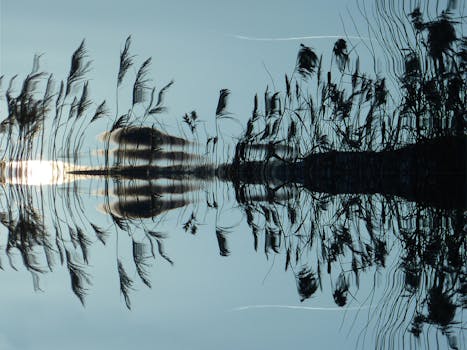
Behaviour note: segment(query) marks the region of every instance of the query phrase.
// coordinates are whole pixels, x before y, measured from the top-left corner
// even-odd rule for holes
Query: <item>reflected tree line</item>
[[[135,57],[130,53],[131,37],[127,39],[121,52],[116,85],[117,97],[126,92],[122,82],[132,80],[128,110],[121,114],[122,102],[117,100],[113,117],[106,102],[93,104],[86,79],[90,66],[84,40],[73,54],[68,77],[56,87],[54,77],[40,71],[39,56],[34,57],[32,70],[15,90],[16,76],[10,79],[5,92],[7,115],[0,124],[3,163],[35,159],[64,160],[76,167],[70,172],[77,176],[104,176],[104,211],[112,219],[109,226],[89,221],[76,182],[44,188],[19,184],[2,187],[0,220],[6,231],[4,255],[13,270],[22,265],[32,274],[35,289],[40,290],[40,275],[64,265],[69,272],[72,290],[83,304],[93,282],[88,268],[90,247],[99,242],[105,245],[111,237],[123,234],[130,238],[133,275],[129,271],[129,260],[116,256],[116,269],[126,307],[131,308],[130,296],[137,280],[151,288],[150,267],[160,258],[171,265],[175,261],[163,245],[168,235],[157,228],[167,213],[188,207],[201,200],[196,195],[212,180],[229,181],[235,190],[236,200],[251,231],[253,248],[269,257],[277,254],[285,256],[285,270],[294,274],[299,298],[303,303],[328,285],[335,304],[342,308],[363,303],[357,295],[364,277],[394,267],[393,280],[371,318],[378,330],[375,340],[381,347],[393,347],[395,336],[422,338],[425,329],[433,326],[445,336],[451,348],[460,349],[457,335],[464,331],[463,311],[467,306],[467,252],[465,207],[436,208],[390,196],[370,194],[327,194],[313,191],[304,179],[304,161],[315,154],[334,152],[391,152],[410,145],[421,145],[434,139],[465,142],[466,38],[460,36],[463,17],[456,17],[455,1],[448,1],[447,9],[431,19],[420,6],[405,12],[405,5],[388,9],[381,0],[374,6],[379,18],[370,33],[383,44],[394,68],[394,77],[373,76],[361,70],[360,60],[352,43],[344,39],[337,40],[332,49],[330,68],[325,70],[324,58],[308,46],[300,45],[295,72],[285,76],[284,91],[271,91],[268,86],[262,97],[255,95],[252,114],[234,145],[230,161],[220,165],[217,155],[222,142],[221,123],[234,117],[228,111],[229,89],[221,89],[214,117],[216,134],[200,133],[201,119],[194,110],[182,115],[179,137],[167,133],[156,117],[168,111],[163,98],[174,81],[167,82],[159,91],[150,84],[150,58],[137,67],[135,77],[128,76],[129,69],[135,65]],[[93,167],[81,165],[83,148],[87,144],[89,125],[104,125],[102,163]],[[205,200],[205,207],[216,212],[215,232],[221,256],[230,256],[229,235],[236,227],[225,227],[218,219],[221,206],[215,193]],[[185,233],[198,234],[202,221],[194,210],[181,225]],[[399,95],[389,88],[390,78],[400,88]],[[232,172],[234,168],[243,170],[242,176]]]
[[[277,255],[284,257],[284,271],[294,274],[299,301],[303,302],[322,293],[330,293],[336,305],[342,308],[368,306],[370,297],[379,287],[369,282],[388,269],[390,276],[383,296],[372,302],[370,325],[379,328],[375,340],[380,344],[388,344],[396,339],[402,339],[404,344],[410,340],[409,333],[419,338],[433,326],[446,336],[452,348],[459,348],[457,337],[464,328],[463,311],[467,305],[467,263],[466,218],[464,209],[442,209],[427,207],[398,198],[379,195],[333,195],[310,192],[298,184],[288,184],[273,188],[266,184],[235,184],[236,201],[251,232],[252,249],[270,259]],[[40,276],[64,267],[68,270],[72,291],[84,305],[86,296],[92,289],[91,269],[93,248],[97,244],[105,245],[118,239],[131,244],[131,253],[127,256],[117,253],[115,264],[126,307],[131,308],[131,295],[139,283],[152,288],[151,269],[155,264],[176,262],[176,256],[164,247],[169,235],[160,226],[168,212],[194,208],[192,212],[183,212],[180,226],[187,234],[196,235],[207,230],[217,237],[219,256],[227,257],[237,253],[230,248],[229,237],[237,227],[226,227],[218,218],[223,206],[215,194],[205,198],[205,206],[191,205],[202,199],[188,193],[199,193],[202,185],[191,184],[189,180],[170,180],[166,185],[153,181],[115,180],[109,193],[116,199],[103,205],[111,220],[110,224],[91,222],[78,194],[70,194],[71,190],[47,189],[31,186],[9,186],[4,188],[1,207],[9,209],[1,213],[1,221],[7,238],[4,244],[2,268],[25,269],[31,273],[35,290],[40,290]],[[215,226],[209,225],[201,219],[200,208],[216,212]],[[54,197],[45,202],[42,196]],[[20,203],[17,208],[10,203]]]
[[[236,188],[238,202],[245,213],[245,217],[252,234],[255,250],[262,250],[267,257],[272,254],[282,254],[286,256],[284,270],[293,270],[301,302],[312,297],[330,281],[332,296],[337,307],[360,304],[364,298],[357,297],[361,279],[369,275],[377,276],[382,269],[394,269],[386,293],[372,311],[372,319],[379,329],[376,338],[379,347],[395,347],[393,342],[406,337],[409,331],[414,337],[420,337],[425,327],[434,326],[445,334],[452,348],[459,348],[457,335],[463,328],[462,313],[466,306],[466,247],[466,218],[464,209],[449,210],[427,207],[398,198],[378,195],[330,195],[321,193],[303,192],[303,188],[285,187],[276,190],[266,186],[241,185]]]

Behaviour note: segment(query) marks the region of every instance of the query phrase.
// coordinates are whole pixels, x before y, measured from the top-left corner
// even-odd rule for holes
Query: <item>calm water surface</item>
[[[2,321],[2,345],[6,348],[125,348],[138,344],[155,344],[169,348],[276,348],[284,346],[354,347],[358,348],[427,346],[434,341],[446,347],[449,340],[462,343],[463,309],[455,307],[452,315],[445,308],[452,304],[443,304],[438,312],[430,295],[439,286],[452,291],[447,299],[454,305],[462,301],[462,295],[456,292],[464,282],[456,280],[459,268],[448,257],[446,269],[450,272],[440,281],[435,268],[443,260],[434,249],[446,249],[452,255],[456,252],[427,240],[437,238],[453,245],[464,219],[460,211],[443,211],[420,207],[401,199],[378,196],[333,196],[311,193],[292,184],[276,192],[276,199],[267,201],[264,185],[245,186],[241,197],[232,184],[216,181],[156,180],[152,181],[126,180],[112,181],[76,178],[74,182],[51,186],[4,184],[2,196],[2,307],[6,316]],[[426,233],[427,243],[419,242],[419,252],[411,252],[407,236]],[[411,332],[415,316],[426,317],[420,338],[416,340]]]

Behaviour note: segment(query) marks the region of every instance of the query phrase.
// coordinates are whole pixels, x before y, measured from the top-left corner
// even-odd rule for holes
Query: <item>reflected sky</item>
[[[240,203],[233,185],[224,182],[212,181],[181,185],[177,180],[155,181],[115,180],[106,185],[104,179],[87,179],[71,185],[10,187],[5,189],[1,208],[9,208],[7,198],[26,206],[2,214],[2,242],[2,307],[8,317],[2,319],[4,348],[16,349],[69,347],[116,348],[150,344],[171,348],[274,348],[280,346],[309,347],[311,339],[321,347],[335,348],[349,346],[363,348],[406,346],[420,341],[425,345],[435,340],[436,326],[424,330],[422,340],[417,340],[406,332],[417,310],[425,312],[427,290],[437,281],[428,259],[422,281],[408,280],[411,258],[405,255],[403,236],[421,230],[418,234],[449,235],[456,225],[455,213],[420,208],[408,202],[376,196],[328,196],[290,188],[284,189],[287,196],[278,192],[277,201],[265,200],[263,185],[248,185]],[[26,223],[36,221],[37,236],[46,238],[32,242],[31,258],[21,257],[19,244],[12,240],[21,219]],[[82,277],[78,290],[70,284],[70,262]],[[126,294],[121,292],[120,266],[131,281]],[[39,232],[40,221],[49,229],[44,235]],[[455,324],[449,332],[461,336]],[[454,320],[462,319],[461,309]],[[443,344],[447,338],[436,341]],[[142,260],[134,259],[138,253]]]

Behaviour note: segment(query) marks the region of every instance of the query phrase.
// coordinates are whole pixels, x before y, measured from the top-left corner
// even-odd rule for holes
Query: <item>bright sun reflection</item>
[[[59,161],[29,160],[27,161],[9,161],[1,163],[1,177],[0,182],[11,184],[18,184],[39,186],[42,185],[58,185],[76,180],[76,175],[69,174],[69,171],[77,169],[75,165]]]

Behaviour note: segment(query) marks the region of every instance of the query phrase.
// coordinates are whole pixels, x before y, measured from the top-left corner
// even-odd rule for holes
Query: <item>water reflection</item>
[[[363,311],[367,308],[368,328],[379,346],[390,348],[396,334],[404,339],[408,338],[406,331],[419,338],[433,326],[448,338],[454,349],[460,330],[464,328],[463,311],[467,307],[466,250],[466,216],[463,209],[450,210],[425,207],[398,198],[379,195],[330,195],[308,191],[299,183],[278,185],[274,183],[235,184],[235,199],[220,198],[212,189],[218,182],[171,180],[116,180],[101,183],[104,187],[93,191],[102,200],[98,208],[109,216],[112,224],[104,227],[88,220],[90,208],[81,208],[82,194],[63,183],[43,187],[20,184],[3,188],[1,221],[7,232],[4,253],[11,268],[17,270],[21,264],[32,274],[35,289],[39,291],[41,275],[63,266],[68,270],[72,291],[84,305],[87,293],[92,293],[91,260],[89,253],[91,246],[100,243],[105,245],[110,237],[117,238],[124,232],[130,239],[131,253],[129,257],[117,253],[115,267],[118,273],[120,291],[127,307],[131,308],[131,299],[138,296],[134,288],[140,282],[151,288],[150,269],[159,257],[170,264],[177,263],[177,249],[166,250],[165,244],[171,235],[160,230],[170,211],[180,218],[177,225],[182,230],[193,235],[211,230],[218,242],[218,253],[225,257],[243,252],[233,251],[229,245],[229,237],[237,232],[238,223],[226,227],[220,215],[231,208],[240,212],[251,231],[252,248],[269,260],[277,254],[285,257],[284,273],[292,273],[295,277],[298,299],[302,302],[322,294],[330,294],[338,309]],[[388,280],[380,285],[369,284],[369,276],[381,276]],[[215,211],[215,223],[204,222],[204,211]],[[372,300],[377,290],[383,290],[381,300]],[[251,305],[255,308],[281,307],[279,305]],[[66,194],[61,193],[62,186],[68,186]],[[136,279],[129,271],[136,271]],[[238,310],[248,311],[246,306]]]
[[[168,211],[186,206],[193,201],[185,195],[196,190],[200,186],[186,184],[182,181],[173,180],[169,183],[164,184],[148,182],[144,183],[142,182],[138,183],[131,181],[119,181],[115,183],[115,188],[110,191],[118,200],[112,201],[107,205],[104,205],[100,208],[105,212],[117,217],[129,219],[146,218],[151,218],[156,217]]]
[[[5,184],[16,185],[32,185],[36,186],[47,185],[60,185],[80,179],[70,172],[84,168],[60,161],[32,160],[26,160],[24,161],[5,161],[0,164],[0,182]]]

